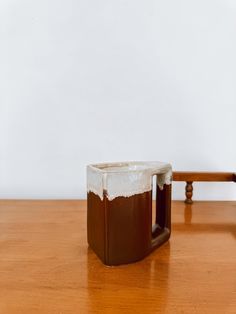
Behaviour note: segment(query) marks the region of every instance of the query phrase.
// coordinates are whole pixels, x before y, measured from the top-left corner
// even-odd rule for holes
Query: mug
[[[89,245],[105,265],[117,265],[135,262],[142,259],[151,252],[169,239],[171,232],[171,191],[172,169],[170,164],[161,162],[121,162],[119,163],[107,163],[88,165],[87,168],[87,237]],[[152,192],[153,176],[157,177],[156,200],[156,221],[152,227]]]

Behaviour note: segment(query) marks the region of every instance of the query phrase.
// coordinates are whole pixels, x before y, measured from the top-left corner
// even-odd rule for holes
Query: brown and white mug
[[[116,265],[130,263],[140,260],[169,239],[171,232],[171,191],[172,169],[170,164],[161,162],[122,162],[120,163],[108,163],[89,165],[87,167],[87,230],[88,244],[102,261],[105,265]],[[152,204],[153,176],[157,176],[156,201],[156,221],[152,227]]]

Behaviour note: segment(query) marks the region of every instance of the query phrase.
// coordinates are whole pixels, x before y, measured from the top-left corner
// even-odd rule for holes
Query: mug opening
[[[93,165],[93,167],[105,172],[123,172],[136,171],[140,171],[144,170],[148,168],[146,164],[138,163],[129,163],[125,162],[123,163],[119,163],[101,164]]]

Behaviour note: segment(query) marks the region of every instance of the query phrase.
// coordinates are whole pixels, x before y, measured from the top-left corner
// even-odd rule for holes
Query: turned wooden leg
[[[185,193],[186,197],[185,202],[187,204],[191,204],[193,203],[192,199],[193,191],[192,181],[188,181],[186,182]]]

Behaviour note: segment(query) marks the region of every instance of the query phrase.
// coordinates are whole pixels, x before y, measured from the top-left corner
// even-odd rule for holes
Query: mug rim
[[[169,163],[157,161],[123,161],[121,162],[108,162],[102,163],[90,164],[86,167],[91,168],[91,169],[100,173],[118,173],[137,172],[141,172],[154,169],[157,170],[171,170],[172,167]]]

